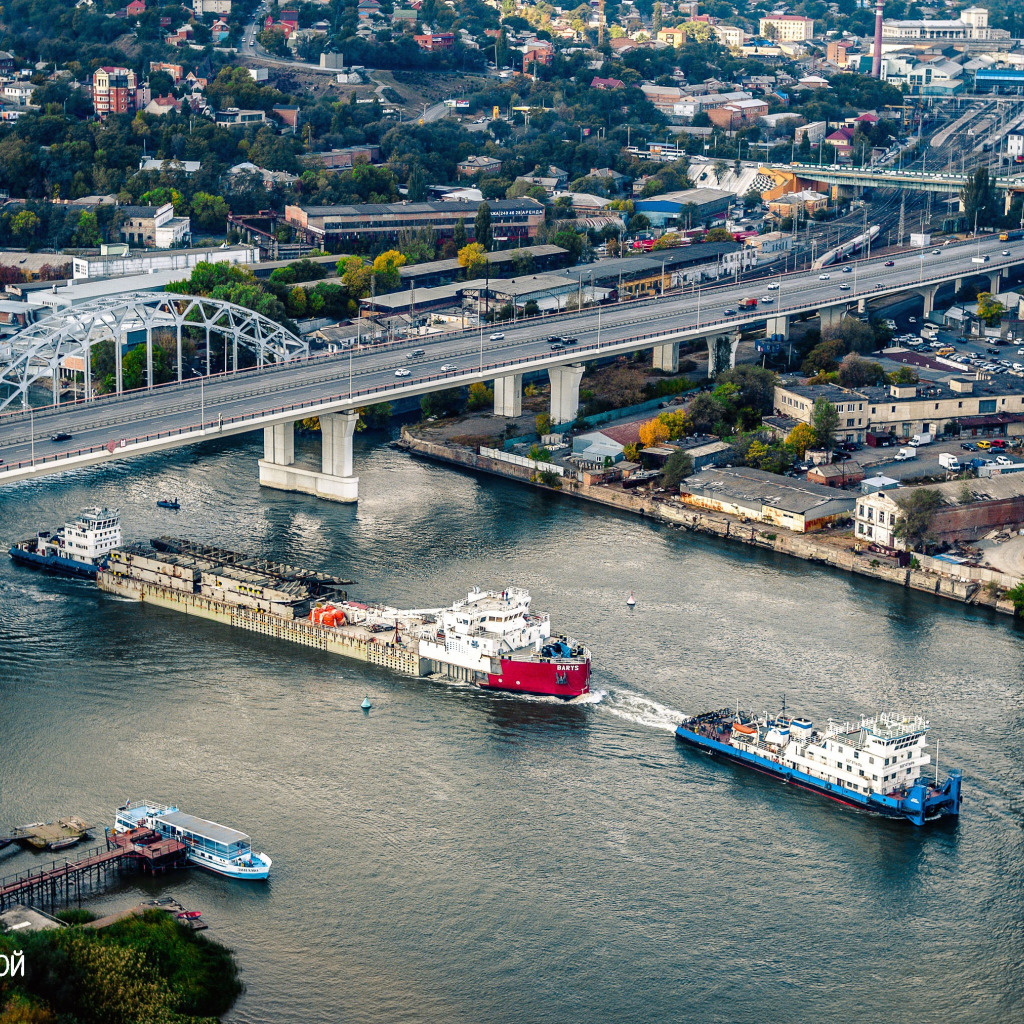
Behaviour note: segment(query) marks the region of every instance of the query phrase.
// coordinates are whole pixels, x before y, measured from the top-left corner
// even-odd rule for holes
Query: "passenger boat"
[[[676,739],[843,804],[920,825],[939,817],[960,815],[962,772],[955,768],[942,780],[936,766],[933,778],[925,778],[923,772],[932,759],[925,749],[929,724],[922,716],[906,717],[886,714],[863,718],[856,725],[830,720],[825,728],[816,729],[811,719],[787,716],[784,712],[760,717],[726,708],[685,719],[676,729]]]
[[[116,811],[114,832],[126,832],[139,827],[147,827],[165,837],[175,839],[186,844],[188,862],[227,877],[254,880],[265,880],[269,875],[273,860],[264,853],[253,853],[249,836],[232,828],[182,812],[176,806],[145,802],[134,804],[130,800]]]
[[[109,552],[119,547],[122,541],[119,511],[93,507],[86,509],[55,532],[41,531],[32,538],[14,544],[9,550],[10,556],[16,563],[72,576],[95,579],[99,568],[105,563]]]

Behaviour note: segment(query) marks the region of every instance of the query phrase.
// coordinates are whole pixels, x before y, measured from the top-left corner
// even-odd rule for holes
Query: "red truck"
[[[740,309],[749,309],[756,308],[758,304],[758,300],[755,298],[746,298],[739,301],[738,305]]]

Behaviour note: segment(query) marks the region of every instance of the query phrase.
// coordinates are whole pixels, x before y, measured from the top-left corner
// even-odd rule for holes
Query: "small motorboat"
[[[59,839],[51,842],[47,845],[47,849],[51,851],[58,851],[77,844],[82,838],[81,834],[77,836],[71,836]]]
[[[176,915],[178,919],[189,920],[194,920],[198,919],[202,916],[200,911],[194,910],[190,911],[184,911],[180,912]]]
[[[631,591],[627,599],[626,604],[630,609],[634,608],[636,604],[636,600],[632,591]]]
[[[177,498],[172,499],[159,499],[156,503],[157,507],[172,510],[180,510],[180,504]]]
[[[372,706],[370,699],[367,694],[364,698],[361,704],[361,708],[364,710],[369,710]]]

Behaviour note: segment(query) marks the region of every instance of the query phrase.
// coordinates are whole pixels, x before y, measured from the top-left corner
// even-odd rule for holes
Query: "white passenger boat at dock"
[[[266,880],[273,862],[265,853],[253,853],[250,838],[247,834],[229,827],[182,812],[175,806],[148,802],[134,803],[129,801],[117,810],[114,828],[114,832],[127,832],[140,827],[147,827],[165,837],[178,840],[186,845],[188,862],[228,877],[252,880]]]

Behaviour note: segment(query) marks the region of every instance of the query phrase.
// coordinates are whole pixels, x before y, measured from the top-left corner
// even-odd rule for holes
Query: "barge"
[[[383,667],[405,676],[441,678],[495,690],[570,699],[589,692],[590,651],[573,637],[553,634],[549,616],[532,611],[530,594],[520,587],[488,592],[474,587],[463,600],[441,608],[407,609],[351,600],[346,589],[350,582],[326,574],[179,539],[162,536],[148,545],[134,544],[112,551],[96,582],[103,591]]]
[[[922,774],[932,757],[925,750],[929,723],[921,716],[907,717],[885,714],[862,718],[855,724],[829,721],[826,727],[817,730],[811,720],[782,714],[761,717],[725,708],[686,719],[675,729],[678,740],[850,807],[908,821],[919,826],[939,817],[960,815],[962,773],[954,768],[942,781],[936,768],[931,780]]]

